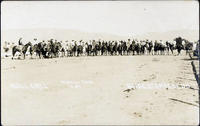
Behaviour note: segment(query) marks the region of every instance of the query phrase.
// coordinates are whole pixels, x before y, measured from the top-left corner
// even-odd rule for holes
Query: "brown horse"
[[[186,51],[186,55],[190,53],[189,52],[193,49],[193,43],[188,41],[189,40],[183,39],[185,41],[184,48]]]
[[[28,42],[28,43],[23,46],[23,44],[21,49],[19,45],[18,47],[17,45],[12,48],[12,59],[13,59],[16,53],[16,52],[20,52],[23,56],[25,60],[25,56],[29,46],[31,47],[32,46],[31,42]]]

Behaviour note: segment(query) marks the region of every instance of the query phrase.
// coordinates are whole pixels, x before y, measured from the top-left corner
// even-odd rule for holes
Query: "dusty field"
[[[152,124],[165,125],[169,124],[178,125],[197,125],[199,121],[199,110],[198,85],[194,75],[191,63],[193,61],[198,69],[198,60],[189,60],[189,56],[116,56],[100,57],[79,57],[37,60],[16,60],[4,59],[1,61],[2,97],[2,123],[5,125],[26,125],[30,124],[34,125],[38,124],[43,125],[52,124],[56,125],[71,124],[116,124],[128,124],[132,125],[143,124],[154,125]],[[135,86],[134,89],[128,89],[137,84],[144,86],[142,87]],[[181,85],[186,85],[189,87],[181,88]],[[172,87],[177,86],[178,88]]]

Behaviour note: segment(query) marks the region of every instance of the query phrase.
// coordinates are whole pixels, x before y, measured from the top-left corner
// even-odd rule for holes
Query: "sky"
[[[82,1],[84,2],[76,1],[3,1],[1,7],[1,26],[2,30],[15,29],[29,29],[46,28],[67,29],[71,29],[83,31],[88,32],[96,32],[107,33],[124,36],[144,34],[150,32],[162,32],[174,30],[188,29],[193,30],[199,30],[199,7],[197,1]]]

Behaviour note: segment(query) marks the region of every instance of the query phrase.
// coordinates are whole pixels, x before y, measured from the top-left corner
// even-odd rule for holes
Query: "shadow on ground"
[[[193,61],[191,63],[193,71],[193,73],[198,84],[199,87],[200,85],[199,81],[200,82],[199,80],[200,78],[199,79],[199,74],[197,73],[196,68]]]
[[[197,68],[196,68],[193,60],[199,60],[199,57],[197,57],[193,58],[189,52],[189,55],[190,59],[189,60],[193,61],[191,63],[193,71],[193,73],[197,82],[199,88],[200,86],[200,79],[199,75],[197,71],[197,69],[200,70]]]

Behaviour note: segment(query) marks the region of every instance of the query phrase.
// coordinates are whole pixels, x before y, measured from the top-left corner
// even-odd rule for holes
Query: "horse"
[[[86,50],[87,56],[90,56],[91,54],[92,49],[92,45],[87,43],[86,44]]]
[[[121,55],[122,55],[122,47],[120,43],[117,48],[118,54]]]
[[[118,49],[118,45],[116,41],[113,47],[114,54],[117,55]]]
[[[167,53],[169,56],[169,50],[170,50],[169,46],[169,42],[167,40],[166,42]]]
[[[55,57],[59,57],[59,52],[61,51],[62,47],[61,43],[60,42],[56,42],[54,45],[54,53]]]
[[[145,44],[141,44],[140,53],[141,54],[145,55],[143,54],[145,54],[146,42]]]
[[[127,51],[127,47],[126,42],[122,42],[122,55],[126,55],[125,54]]]
[[[98,47],[97,52],[98,50],[98,55],[101,55],[101,52],[102,44],[99,40]]]
[[[92,50],[93,56],[97,56],[98,54],[99,45],[96,43],[96,44],[92,46],[94,46]]]
[[[132,42],[129,46],[128,48],[127,46],[127,55],[130,55],[131,51],[133,51],[133,45]]]
[[[132,55],[135,55],[135,50],[136,44],[134,40],[133,40],[130,46],[131,46],[130,49],[131,52],[132,50]]]
[[[154,43],[150,42],[148,44],[147,51],[148,49],[148,54],[151,54],[153,46],[153,44]]]
[[[173,55],[173,51],[175,48],[173,43],[168,43],[169,49]]]
[[[43,49],[42,44],[41,42],[37,44],[36,43],[33,47],[33,49],[36,53],[36,57],[38,55],[41,60],[42,52],[42,47]]]
[[[75,56],[76,56],[77,52],[77,47],[78,47],[76,43],[72,46],[72,55]]]
[[[28,43],[23,46],[23,44],[21,49],[19,45],[18,47],[17,45],[12,48],[12,59],[14,59],[14,57],[16,53],[16,52],[20,52],[23,56],[24,60],[25,58],[25,56],[29,46],[30,48],[32,46],[31,42],[28,42]]]
[[[111,43],[109,43],[108,46],[108,51],[110,55],[113,55],[113,49],[114,45]]]
[[[185,46],[186,54],[186,56],[189,52],[190,51],[193,49],[193,43],[186,40],[185,43],[184,48]]]
[[[166,46],[164,44],[155,42],[154,49],[154,54],[157,55],[164,55],[165,53]],[[160,52],[160,53],[159,54],[159,52]]]
[[[84,54],[83,53],[83,46],[82,45],[78,45],[77,50],[77,56]]]
[[[71,44],[73,43],[69,43],[69,45],[67,45],[67,55],[71,57],[73,56],[73,48],[75,46]]]
[[[62,41],[61,44],[61,50],[60,48],[61,53],[61,57],[65,57],[66,47],[66,46]]]
[[[159,43],[155,42],[154,44],[154,48],[153,52],[154,50],[154,55],[157,55],[157,50],[158,52],[157,45]]]
[[[137,55],[140,55],[141,45],[138,43],[136,43],[134,49],[136,51]]]
[[[159,48],[161,55],[165,55],[165,50],[166,48],[164,44],[160,43],[159,46]]]
[[[184,49],[184,45],[183,47],[182,42],[183,39],[180,37],[174,39],[176,42],[176,48],[178,52],[178,56],[180,54],[182,49]]]
[[[107,48],[106,43],[103,42],[101,48],[101,55],[104,55],[106,52]]]

